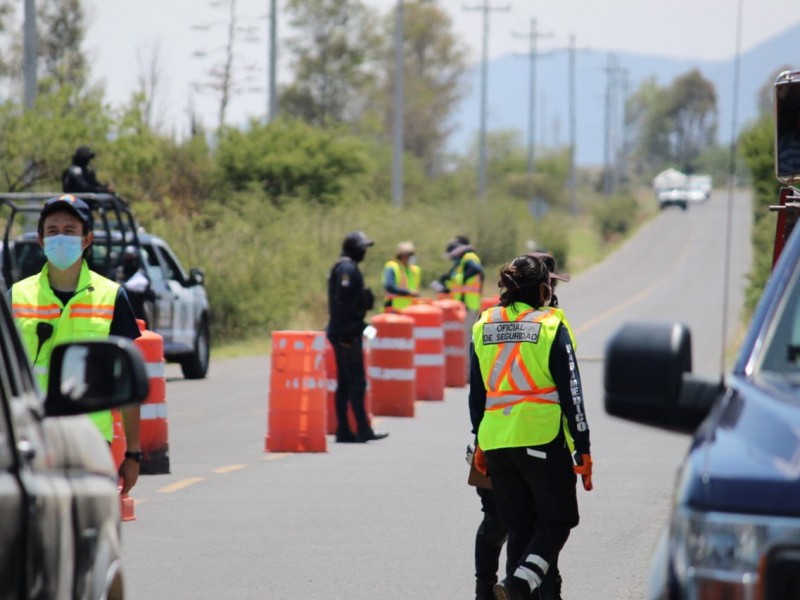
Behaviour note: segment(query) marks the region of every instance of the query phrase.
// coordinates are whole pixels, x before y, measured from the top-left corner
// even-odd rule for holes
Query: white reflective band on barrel
[[[335,379],[328,379],[326,380],[327,386],[327,391],[330,392],[335,392],[337,389],[338,385],[338,381]]]
[[[453,356],[453,355],[457,356],[465,354],[464,348],[460,346],[449,346],[445,348],[445,354],[449,356]]]
[[[413,350],[415,346],[414,338],[401,338],[377,337],[369,342],[370,349],[377,350]]]
[[[165,363],[162,361],[159,362],[149,362],[145,363],[146,371],[148,378],[165,378]]]
[[[457,322],[449,321],[444,323],[443,329],[447,331],[462,331],[464,327],[462,322]]]
[[[416,367],[423,366],[443,366],[445,363],[445,359],[443,354],[417,354],[414,358],[414,364]]]
[[[440,327],[414,327],[414,339],[443,339],[444,335],[443,329]]]
[[[495,406],[532,399],[557,404],[559,403],[558,392],[554,391],[549,393],[544,393],[532,391],[510,394],[505,394],[494,396],[489,391],[487,394],[486,406],[487,410]]]
[[[410,381],[415,381],[415,373],[414,369],[395,369],[370,366],[368,370],[369,377],[377,380]]]
[[[167,404],[162,402],[160,403],[145,403],[140,406],[140,419],[142,420],[167,419]]]

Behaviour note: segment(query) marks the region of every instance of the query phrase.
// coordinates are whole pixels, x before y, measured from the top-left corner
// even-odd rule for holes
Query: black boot
[[[335,439],[337,443],[355,443],[359,442],[356,435],[348,428],[337,428]]]
[[[475,600],[494,600],[493,587],[496,580],[490,581],[479,578],[476,579],[475,594]]]
[[[359,430],[356,436],[356,441],[363,443],[364,442],[375,440],[379,440],[388,437],[389,434],[384,432],[376,432],[370,427]]]
[[[540,587],[541,600],[562,600],[561,593],[562,578],[561,577],[557,567],[549,572],[543,581]]]
[[[529,586],[526,581],[513,576],[506,578],[495,585],[493,589],[495,600],[530,600],[534,598],[538,600],[538,593],[532,594]]]

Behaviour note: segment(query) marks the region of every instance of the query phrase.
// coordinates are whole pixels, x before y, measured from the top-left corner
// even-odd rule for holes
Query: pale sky
[[[83,0],[89,23],[85,47],[91,59],[93,77],[105,83],[108,100],[115,105],[129,98],[142,71],[136,54],[149,58],[157,46],[162,86],[157,96],[157,107],[165,127],[182,135],[187,129],[187,107],[191,101],[207,125],[216,126],[218,99],[210,92],[193,92],[191,84],[204,81],[204,72],[214,64],[210,56],[220,56],[225,42],[226,8],[214,8],[210,0]],[[539,42],[540,49],[565,46],[573,33],[578,47],[643,53],[659,56],[712,60],[729,58],[735,54],[735,13],[738,0],[546,0],[492,0],[490,5],[510,9],[491,12],[489,46],[490,58],[528,50],[527,41],[516,36],[528,32],[533,17],[537,19],[540,31],[553,35]],[[229,122],[241,122],[250,116],[262,118],[266,112],[267,14],[270,0],[237,0],[239,19],[259,26],[260,42],[239,46],[242,57],[254,68],[255,86],[262,89],[238,94],[228,107]],[[742,51],[747,50],[800,22],[800,0],[743,0]],[[470,49],[472,62],[480,61],[482,25],[481,11],[468,11],[463,7],[480,5],[484,0],[439,0],[439,4],[451,15],[456,29]],[[385,14],[396,4],[396,0],[365,0],[366,4]],[[286,79],[285,60],[279,44],[279,84]],[[192,29],[192,25],[215,23],[205,33]],[[279,40],[288,33],[286,23],[279,20]],[[193,58],[193,52],[208,51],[206,59]],[[279,13],[284,2],[278,0]]]

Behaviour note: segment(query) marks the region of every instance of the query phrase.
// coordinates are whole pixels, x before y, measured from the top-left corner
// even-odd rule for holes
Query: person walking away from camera
[[[62,190],[66,193],[113,193],[112,187],[98,181],[95,171],[89,165],[90,162],[96,155],[88,146],[80,146],[76,150],[72,157],[72,161],[68,168],[62,173]]]
[[[395,254],[395,258],[390,260],[385,264],[383,272],[383,284],[385,292],[384,312],[397,312],[413,303],[414,298],[419,297],[419,291],[421,280],[421,271],[419,266],[415,264],[415,248],[413,242],[408,241],[398,243]]]
[[[88,252],[93,240],[90,209],[84,201],[69,194],[46,200],[38,221],[38,240],[48,260],[40,273],[19,281],[11,287],[10,294],[14,318],[19,328],[41,390],[47,390],[50,359],[53,347],[59,344],[90,339],[105,339],[112,335],[135,339],[141,335],[125,291],[116,283],[90,270],[84,256]],[[124,459],[119,470],[123,493],[128,493],[137,481],[142,457],[139,431],[140,417],[138,404],[121,409],[127,445]],[[111,411],[99,411],[89,415],[110,446],[113,437],[113,419]]]
[[[327,337],[333,348],[337,370],[337,389],[335,395],[335,405],[337,422],[336,441],[341,443],[364,442],[385,438],[388,434],[373,431],[368,422],[365,406],[366,378],[363,356],[362,334],[366,326],[365,319],[366,313],[373,308],[374,299],[371,291],[366,287],[358,265],[365,257],[367,249],[375,243],[362,232],[358,231],[345,235],[341,254],[331,269],[328,278],[328,299],[329,319],[326,329]],[[348,419],[348,403],[351,408],[357,424],[357,432],[351,430]]]
[[[146,303],[155,301],[155,294],[151,287],[150,279],[142,263],[140,250],[135,246],[129,245],[124,248],[118,281],[125,289],[136,318],[145,321],[146,327],[150,328],[152,324],[147,314]]]
[[[475,549],[476,600],[494,600],[493,588],[497,580],[497,574],[501,552],[508,536],[508,527],[498,512],[493,489],[476,487],[476,491],[480,498],[483,517],[476,534]],[[540,258],[547,268],[552,292],[550,307],[556,310],[562,317],[562,323],[568,330],[575,351],[577,347],[573,333],[563,313],[558,307],[558,300],[555,294],[555,288],[558,281],[568,282],[570,278],[567,273],[558,273],[555,260],[551,253],[543,252],[529,252],[528,256]],[[543,581],[540,590],[541,600],[561,600],[561,576],[555,559]],[[476,436],[483,410],[471,411],[472,433]]]
[[[585,414],[580,377],[572,337],[563,322],[560,311],[551,307],[552,291],[548,268],[539,257],[523,255],[506,264],[500,271],[500,304],[485,311],[472,330],[474,347],[469,399],[471,417],[478,426],[478,444],[475,462],[492,480],[498,511],[509,528],[506,577],[493,587],[496,600],[527,600],[540,592],[544,580],[579,519],[576,490],[576,473],[581,475],[584,488],[589,491],[593,488],[589,430]]]

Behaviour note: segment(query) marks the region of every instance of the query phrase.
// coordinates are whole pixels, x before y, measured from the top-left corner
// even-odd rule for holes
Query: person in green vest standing
[[[135,339],[141,335],[125,291],[116,283],[90,270],[85,258],[93,241],[91,210],[86,202],[69,193],[45,201],[38,222],[38,241],[44,251],[47,261],[41,272],[18,282],[11,287],[10,293],[13,315],[19,328],[41,390],[47,390],[50,359],[53,348],[58,344],[93,339],[104,339],[111,335]],[[139,405],[123,408],[122,415],[127,444],[125,456],[119,470],[123,493],[128,493],[137,481],[141,459]],[[113,418],[110,411],[100,411],[89,415],[110,446],[113,437]]]
[[[396,312],[412,304],[414,298],[419,297],[419,292],[421,280],[421,268],[415,264],[415,248],[413,242],[405,241],[398,244],[396,248],[395,258],[390,260],[385,264],[382,279],[385,292],[384,312]]]
[[[462,302],[466,310],[464,340],[467,370],[469,373],[470,355],[470,344],[473,325],[477,319],[481,306],[481,297],[484,279],[484,270],[479,256],[467,237],[462,235],[455,238],[446,245],[446,257],[452,261],[452,267],[448,275],[444,277],[442,283],[452,299]]]
[[[579,519],[576,489],[576,474],[581,475],[584,490],[593,490],[589,432],[573,337],[561,311],[550,306],[553,295],[549,269],[543,260],[537,256],[522,255],[505,265],[500,271],[500,304],[484,311],[473,329],[473,354],[469,396],[470,416],[479,433],[474,465],[491,478],[497,508],[508,529],[506,577],[494,586],[495,600],[528,600],[539,595],[543,583]]]

